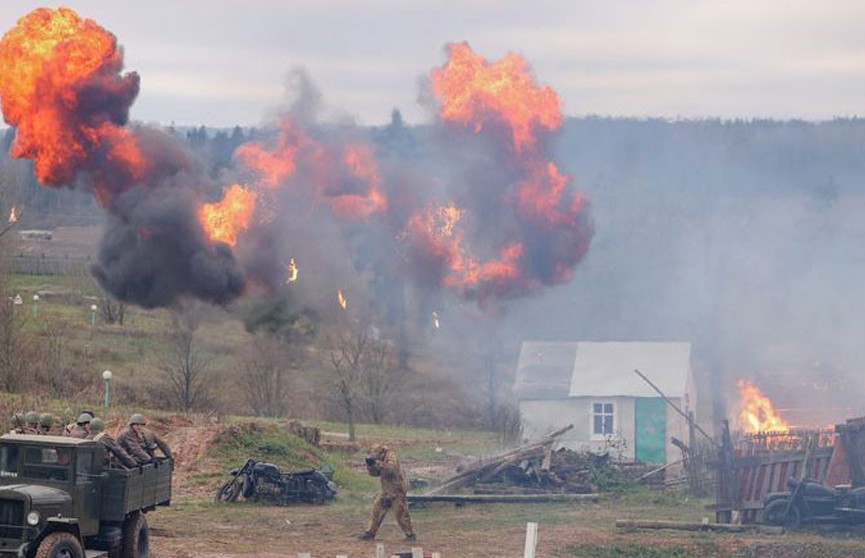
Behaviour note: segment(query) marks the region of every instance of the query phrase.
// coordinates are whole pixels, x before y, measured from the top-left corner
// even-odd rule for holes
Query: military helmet
[[[28,411],[25,416],[25,422],[29,425],[38,425],[40,418],[40,414],[35,411]]]
[[[20,427],[25,425],[25,418],[23,414],[19,413],[14,413],[12,419],[12,423],[13,427]]]
[[[76,422],[79,426],[80,425],[88,423],[91,423],[93,416],[87,413],[81,413],[78,418]]]
[[[105,427],[104,420],[98,417],[94,417],[91,421],[91,432],[102,432]]]
[[[47,428],[51,428],[54,423],[54,418],[52,414],[48,413],[44,413],[40,415],[39,422],[40,426]]]
[[[132,425],[137,424],[146,425],[146,421],[143,415],[139,413],[135,413],[130,417],[129,424]]]

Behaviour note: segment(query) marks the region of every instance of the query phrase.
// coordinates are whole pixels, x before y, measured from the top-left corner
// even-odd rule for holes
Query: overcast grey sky
[[[114,32],[125,49],[127,68],[141,73],[142,91],[132,111],[133,119],[151,122],[218,126],[259,124],[282,99],[286,71],[296,66],[305,67],[322,92],[331,116],[353,116],[361,124],[383,124],[394,107],[400,108],[409,124],[429,119],[417,102],[418,78],[445,61],[443,46],[448,42],[467,40],[479,54],[496,60],[508,50],[528,58],[539,81],[550,85],[562,96],[566,115],[753,118],[757,117],[819,119],[865,114],[865,5],[859,0],[534,0],[375,0],[152,0],[120,3],[116,0],[2,1],[0,25],[4,32],[34,7],[66,5]]]

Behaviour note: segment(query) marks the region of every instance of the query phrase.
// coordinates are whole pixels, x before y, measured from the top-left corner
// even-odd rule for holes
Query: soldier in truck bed
[[[130,417],[127,429],[122,432],[117,440],[120,446],[140,465],[149,463],[153,461],[152,457],[146,450],[141,436],[141,432],[146,422],[142,414],[136,413]]]
[[[146,452],[150,455],[152,459],[163,459],[173,460],[173,456],[170,448],[166,442],[156,433],[142,428],[140,435],[143,442],[143,446]],[[162,454],[161,456],[157,453],[157,449]]]
[[[104,421],[98,417],[94,417],[91,422],[91,439],[100,442],[105,449],[104,456],[106,464],[110,467],[117,467],[128,468],[137,466],[138,464],[136,460],[124,450],[111,435],[104,431]]]

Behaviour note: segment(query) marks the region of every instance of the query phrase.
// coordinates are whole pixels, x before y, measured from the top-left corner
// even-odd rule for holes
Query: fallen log
[[[640,529],[655,530],[666,529],[671,530],[694,531],[711,531],[736,533],[753,532],[757,532],[765,534],[781,534],[785,531],[782,527],[778,527],[761,525],[739,525],[720,523],[671,521],[665,520],[629,520],[617,519],[615,528],[622,529],[635,530]]]
[[[597,502],[600,494],[566,494],[556,493],[552,494],[468,494],[407,495],[408,504],[421,503],[445,502],[458,504],[481,503],[538,503],[561,502]]]

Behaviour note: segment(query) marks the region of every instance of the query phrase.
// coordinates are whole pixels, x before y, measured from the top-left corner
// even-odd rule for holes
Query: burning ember
[[[746,432],[750,433],[771,431],[776,432],[786,432],[790,431],[790,425],[778,415],[770,399],[752,382],[746,379],[740,379],[737,383],[740,400],[739,426]]]
[[[291,258],[287,266],[287,276],[286,283],[292,283],[298,281],[298,276],[299,270],[294,258]]]
[[[339,306],[344,310],[348,309],[347,308],[347,299],[345,295],[341,289],[340,288],[337,292],[337,299]]]
[[[199,211],[199,219],[208,238],[212,241],[219,241],[234,246],[237,241],[238,233],[249,227],[255,207],[256,195],[238,184],[230,186],[220,202],[203,204]]]
[[[18,217],[17,208],[16,206],[12,206],[9,216],[8,221],[10,223],[15,223],[18,221]]]

